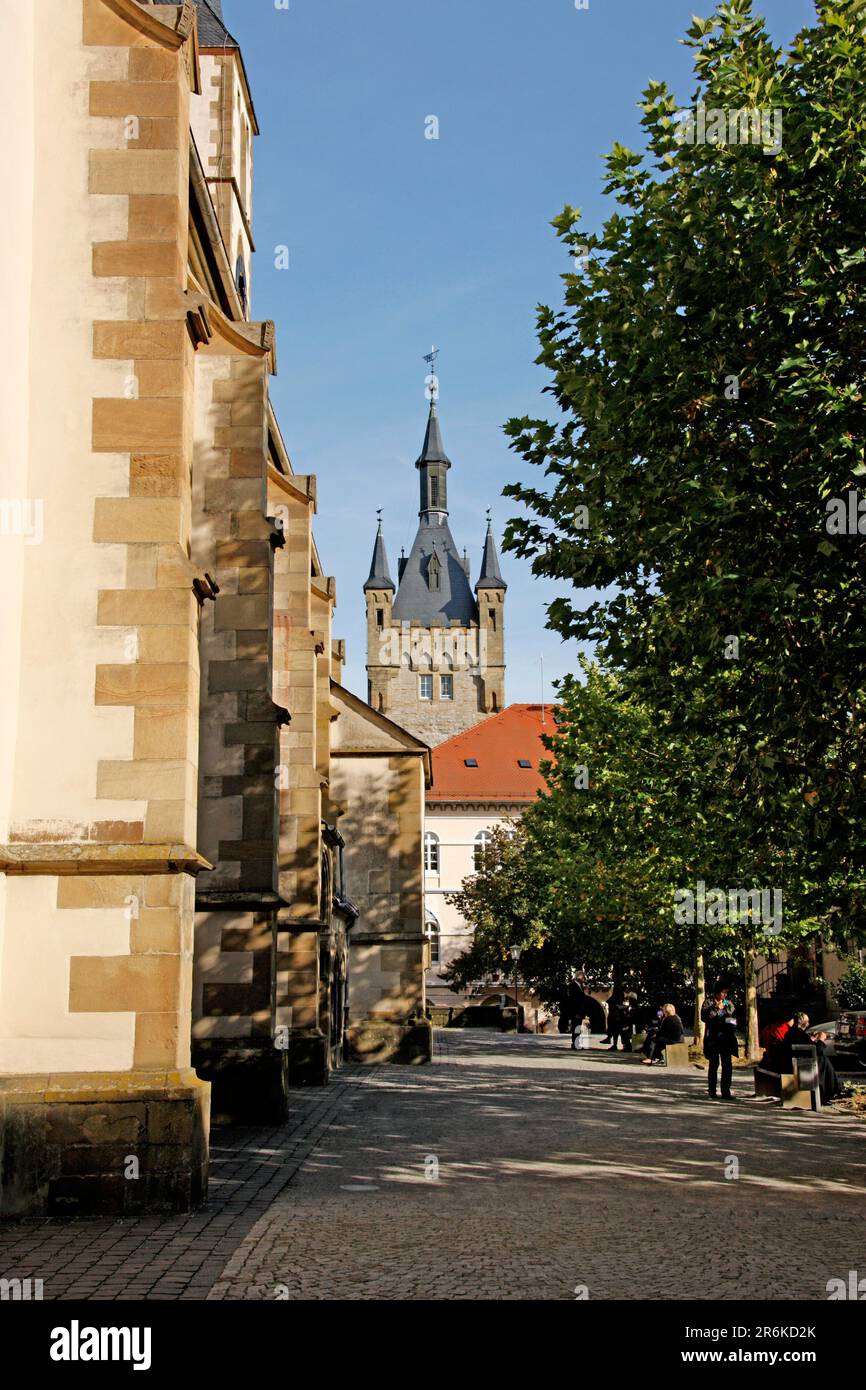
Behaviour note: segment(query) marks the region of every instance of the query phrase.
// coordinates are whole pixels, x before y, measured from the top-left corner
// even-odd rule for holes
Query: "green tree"
[[[866,964],[861,963],[856,957],[848,960],[848,967],[845,975],[832,990],[840,1009],[866,1009]]]
[[[747,867],[739,845],[737,825],[706,768],[719,754],[716,740],[674,730],[630,694],[621,676],[584,662],[584,681],[568,677],[561,685],[555,712],[556,732],[545,740],[552,757],[544,766],[549,790],[527,809],[519,823],[496,832],[479,874],[469,877],[453,900],[476,933],[473,948],[456,962],[449,977],[463,985],[494,969],[510,968],[508,949],[512,943],[524,947],[520,975],[537,986],[545,999],[558,1000],[572,966],[588,963],[606,975],[611,968],[645,970],[658,959],[699,982],[704,959],[712,959],[714,969],[732,973],[745,966],[751,1053],[757,1048],[757,1018],[750,972],[755,953],[768,946],[763,924],[745,914],[736,920],[678,922],[675,912],[675,894],[704,880],[709,885],[753,886],[760,866],[752,865],[752,879],[737,878]],[[814,925],[787,919],[772,944],[787,944],[815,931]]]
[[[607,161],[607,192],[620,206],[594,235],[570,206],[553,224],[581,265],[564,276],[564,305],[539,310],[540,362],[550,369],[559,420],[515,419],[506,427],[516,451],[547,474],[549,487],[515,483],[504,490],[530,510],[509,524],[506,547],[532,559],[533,571],[597,594],[561,596],[549,608],[549,623],[565,637],[592,643],[671,732],[717,742],[709,768],[723,825],[711,829],[715,843],[739,844],[726,883],[737,883],[741,870],[775,873],[792,920],[843,938],[864,929],[866,914],[866,625],[864,621],[865,535],[828,532],[828,505],[864,485],[863,411],[866,268],[862,239],[866,202],[862,152],[866,135],[865,0],[817,0],[817,21],[780,52],[748,0],[731,0],[687,31],[698,83],[691,107],[732,112],[756,107],[780,115],[782,140],[764,145],[685,143],[676,99],[664,82],[650,82],[642,102],[646,154],[615,146]]]

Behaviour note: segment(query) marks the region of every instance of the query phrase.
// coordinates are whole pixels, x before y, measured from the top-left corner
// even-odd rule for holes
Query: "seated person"
[[[661,1012],[661,1017],[658,1028],[647,1038],[642,1049],[644,1053],[643,1062],[650,1065],[655,1061],[662,1058],[668,1044],[682,1043],[684,1036],[684,1028],[673,1004],[665,1004]]]
[[[798,1013],[795,1017],[793,1027],[787,1032],[784,1041],[789,1060],[789,1070],[793,1072],[793,1057],[791,1049],[795,1046],[813,1045],[817,1052],[819,1087],[822,1104],[827,1104],[844,1095],[845,1091],[839,1082],[835,1069],[826,1052],[827,1033],[823,1032],[813,1035],[808,1032],[809,1018],[806,1013]]]
[[[789,1019],[766,1025],[761,1034],[760,1040],[764,1050],[760,1065],[765,1069],[775,1073],[790,1072],[791,1066],[790,1049],[784,1045],[788,1033],[794,1025],[794,1016]]]

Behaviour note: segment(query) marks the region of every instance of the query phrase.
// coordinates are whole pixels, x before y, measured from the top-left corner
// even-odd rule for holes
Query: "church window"
[[[424,839],[424,862],[426,871],[438,873],[440,866],[440,844],[438,836],[431,832],[426,832]]]
[[[236,285],[243,312],[246,316],[248,299],[247,296],[247,286],[246,271],[243,256],[239,255],[237,259],[236,268]]]
[[[433,679],[432,675],[421,675],[419,678],[419,689],[420,699],[425,700],[432,700],[433,694]]]
[[[440,678],[440,698],[443,700],[453,700],[453,677],[449,675],[442,675]]]
[[[438,964],[440,961],[440,944],[441,940],[439,923],[433,914],[428,911],[426,921],[426,934],[430,943],[430,958],[431,964]]]
[[[497,695],[494,691],[492,697],[492,712],[498,712],[498,699]]]
[[[486,850],[492,842],[492,836],[489,831],[484,830],[475,835],[474,846],[474,868],[476,872],[480,871],[484,866],[484,856]]]

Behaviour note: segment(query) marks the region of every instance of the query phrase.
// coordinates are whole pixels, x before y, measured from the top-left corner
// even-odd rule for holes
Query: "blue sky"
[[[449,477],[450,522],[458,547],[468,546],[476,580],[488,506],[498,535],[515,506],[500,496],[503,485],[533,471],[509,450],[501,426],[512,415],[549,413],[544,370],[536,366],[535,305],[558,303],[567,259],[549,223],[567,202],[582,208],[590,227],[601,223],[611,202],[601,195],[602,158],[614,141],[641,148],[637,104],[648,79],[667,79],[686,105],[694,89],[687,50],[679,44],[695,12],[712,13],[711,0],[591,0],[588,11],[564,0],[292,0],[285,11],[270,0],[224,0],[225,21],[243,48],[262,134],[255,143],[253,314],[276,320],[279,374],[272,383],[273,399],[296,471],[319,477],[317,539],[326,571],[337,576],[336,635],[348,639],[347,685],[366,696],[363,584],[368,571],[379,505],[393,573],[401,545],[409,551],[417,523],[417,458],[426,422],[423,353],[439,345],[440,408],[445,446],[454,464]],[[543,654],[547,684],[575,666],[575,649],[545,629],[545,609],[558,587],[533,578],[526,562],[507,556],[502,567],[509,586],[506,615],[508,701],[535,701],[541,695],[539,659]],[[765,0],[757,5],[781,43],[814,18],[813,0]],[[274,268],[274,247],[289,246],[290,268]],[[439,140],[425,139],[425,120],[433,114],[439,120]]]

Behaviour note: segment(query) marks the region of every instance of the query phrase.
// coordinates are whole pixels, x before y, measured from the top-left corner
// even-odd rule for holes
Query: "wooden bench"
[[[780,1074],[759,1066],[753,1067],[755,1095],[779,1099],[783,1107],[816,1111],[821,1110],[821,1103],[818,1077],[817,1054],[815,1047],[793,1048],[795,1072]]]

